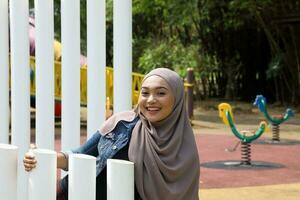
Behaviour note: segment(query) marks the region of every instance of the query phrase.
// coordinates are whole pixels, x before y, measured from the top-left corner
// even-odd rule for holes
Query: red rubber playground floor
[[[214,169],[205,167],[201,167],[201,177],[200,188],[206,189],[213,188],[226,188],[239,187],[254,186],[278,184],[300,183],[300,143],[297,145],[281,145],[259,144],[252,144],[251,155],[253,161],[262,161],[271,163],[284,165],[279,168],[255,169],[257,168],[237,169],[230,170],[226,169]],[[210,135],[204,134],[202,135],[196,135],[196,138],[198,149],[202,164],[217,161],[233,161],[231,160],[240,161],[241,159],[239,147],[235,152],[228,152],[224,150],[230,145],[236,143],[237,139],[232,136],[218,135]]]

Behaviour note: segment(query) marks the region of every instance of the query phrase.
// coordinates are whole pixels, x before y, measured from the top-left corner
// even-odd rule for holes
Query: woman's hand
[[[25,155],[23,161],[24,167],[27,172],[31,171],[32,169],[36,167],[36,164],[37,162],[33,153],[32,154],[32,149],[34,149],[37,147],[33,144],[30,145],[30,149]]]
[[[33,153],[29,151],[29,152],[26,153],[24,157],[23,162],[25,169],[28,173],[30,171],[37,166],[36,165],[37,162]]]

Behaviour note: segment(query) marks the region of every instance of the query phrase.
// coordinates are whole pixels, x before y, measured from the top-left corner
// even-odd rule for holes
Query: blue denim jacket
[[[109,133],[104,136],[98,131],[85,143],[83,145],[76,149],[71,150],[71,152],[66,152],[66,154],[73,153],[80,153],[95,156],[96,158],[96,175],[98,175],[103,169],[106,166],[107,160],[111,158],[130,141],[132,131],[134,127],[138,120],[136,117],[133,121],[129,122],[123,121],[119,121],[113,131]]]

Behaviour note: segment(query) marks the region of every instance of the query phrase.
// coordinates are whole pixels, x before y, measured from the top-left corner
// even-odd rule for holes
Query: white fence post
[[[80,143],[80,0],[61,0],[61,29],[62,51],[62,72],[61,70],[62,78],[62,130],[61,134],[62,140],[62,150],[70,150],[71,148],[78,147]]]
[[[92,156],[81,154],[71,154],[69,157],[69,183],[68,190],[69,200],[95,200],[96,196],[96,158]]]
[[[36,68],[35,67],[36,75],[36,143],[38,148],[54,149],[54,58],[54,49],[53,45],[54,33],[54,29],[53,0],[35,0],[35,37],[35,46]]]
[[[30,78],[29,55],[29,36],[28,13],[28,0],[10,0],[9,4],[10,10],[10,17],[11,63],[11,111],[12,133],[12,144],[17,146],[19,148],[18,157],[18,163],[17,200],[27,200],[28,193],[27,175],[25,173],[22,160],[25,153],[28,150],[30,141]]]
[[[5,144],[0,144],[0,164],[1,168],[0,173],[0,186],[1,184],[0,191],[0,199],[11,200],[16,200],[17,198],[17,165],[18,149],[16,146]]]
[[[114,0],[113,3],[113,56],[114,78],[114,90],[113,94],[114,98],[113,102],[114,108],[114,113],[115,113],[132,109],[132,0]]]
[[[134,163],[133,163],[129,161],[113,159],[108,159],[107,162],[107,200],[134,200]]]
[[[10,119],[9,110],[9,53],[8,20],[8,0],[1,0],[0,3],[0,23],[1,27],[0,32],[0,46],[1,44],[0,53],[0,107],[0,143],[8,143],[9,141],[9,117]]]
[[[105,8],[105,0],[87,0],[87,53],[88,55],[87,60],[88,64],[87,93],[88,102],[87,107],[88,109],[87,114],[87,127],[88,129],[87,134],[89,139],[105,120],[106,87],[106,23],[105,19],[106,15]]]
[[[37,163],[36,168],[29,172],[29,187],[28,185],[29,190],[28,194],[29,196],[28,200],[56,200],[56,177],[57,159],[56,152],[52,150],[42,149],[34,149],[32,153],[34,154],[37,161]]]

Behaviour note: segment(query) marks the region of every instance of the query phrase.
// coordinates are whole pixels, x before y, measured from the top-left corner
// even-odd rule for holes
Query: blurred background
[[[196,83],[194,90],[194,100],[205,100],[213,98],[231,100],[252,101],[258,93],[267,97],[268,101],[281,105],[300,105],[300,37],[300,0],[294,0],[173,0],[133,0],[133,72],[145,73],[154,68],[161,67],[171,67],[185,77],[187,68],[194,68]],[[112,33],[113,29],[112,14],[112,0],[107,0],[107,65],[112,67]],[[81,44],[82,54],[86,56],[86,0],[81,0]],[[55,17],[55,38],[60,42],[60,1],[54,1]],[[30,7],[33,8],[34,0],[30,0]]]

